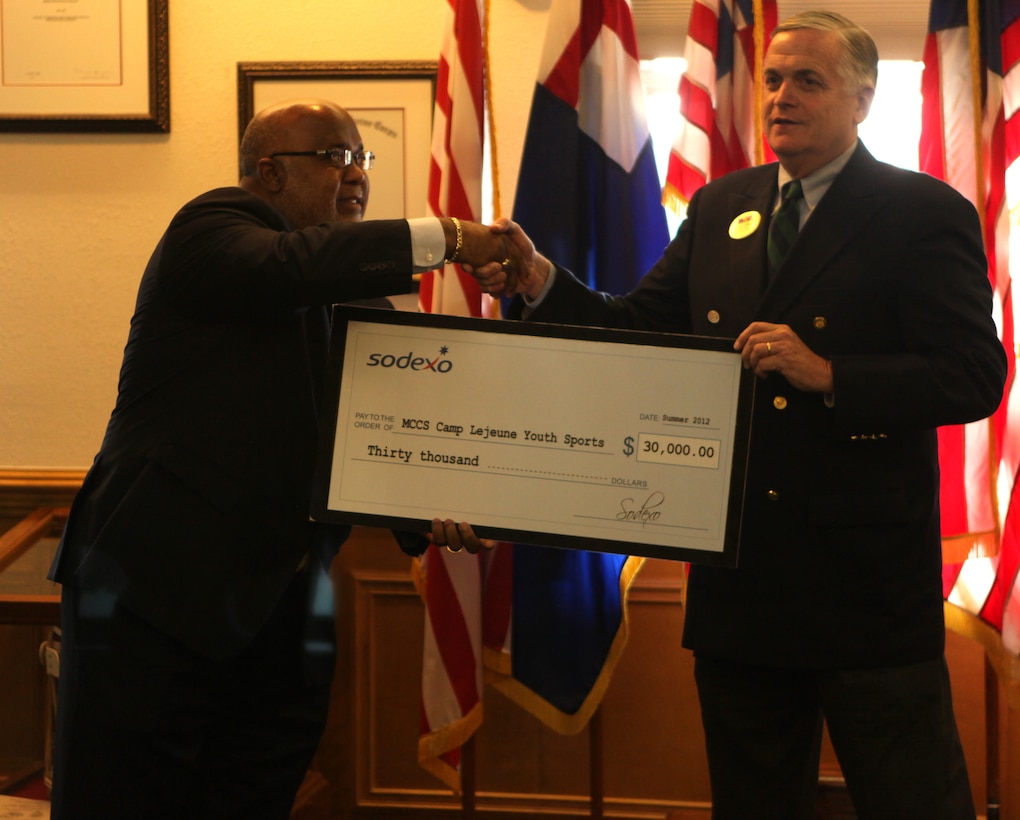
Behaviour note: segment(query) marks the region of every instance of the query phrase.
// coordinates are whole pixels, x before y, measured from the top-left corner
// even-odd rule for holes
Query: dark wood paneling
[[[342,646],[330,726],[306,787],[310,798],[295,814],[295,818],[449,818],[459,815],[459,798],[416,764],[423,620],[422,607],[411,579],[410,560],[400,554],[388,532],[358,528],[341,552],[333,569],[341,601],[338,618]],[[603,701],[605,817],[708,819],[710,796],[691,657],[679,644],[683,620],[681,566],[672,562],[649,560],[636,578],[630,592],[630,640]],[[526,816],[589,817],[589,733],[562,737],[492,688],[486,688],[485,721],[476,736],[478,816],[493,820]],[[975,643],[950,632],[947,646],[961,731],[979,808],[985,801],[983,650]],[[828,742],[823,752],[819,818],[834,820],[853,816],[839,782],[839,766]],[[1006,784],[1020,762],[1020,738],[1014,717],[1003,756],[1003,779]],[[1019,820],[1012,807],[1001,818]],[[1009,719],[1003,718],[1004,740]]]
[[[329,725],[294,810],[296,820],[447,818],[459,815],[459,798],[416,764],[423,623],[422,607],[411,579],[409,562],[386,531],[358,528],[333,565],[338,597],[339,656]],[[678,645],[683,617],[680,565],[650,559],[634,581],[630,597],[631,638],[603,702],[605,817],[610,818],[708,818],[708,784],[690,655]],[[494,690],[486,689],[485,720],[476,737],[478,769],[478,814],[490,820],[528,816],[588,817],[588,733],[560,736]],[[38,659],[38,647],[46,635],[41,627],[0,625],[0,763],[41,758],[44,741],[44,673]],[[949,632],[947,646],[957,714],[980,814],[985,802],[984,655],[979,644]],[[0,471],[0,532],[5,532],[40,506],[68,507],[81,481],[82,472]],[[1020,712],[1011,709],[1000,694],[1001,820],[1020,820]],[[838,776],[838,763],[826,745],[822,774]]]

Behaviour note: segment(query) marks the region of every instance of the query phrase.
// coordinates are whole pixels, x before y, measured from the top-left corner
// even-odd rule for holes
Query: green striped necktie
[[[774,279],[787,253],[794,243],[798,234],[800,221],[799,202],[803,194],[800,180],[795,179],[786,183],[782,189],[782,199],[779,207],[772,217],[769,228],[767,248],[769,281]]]

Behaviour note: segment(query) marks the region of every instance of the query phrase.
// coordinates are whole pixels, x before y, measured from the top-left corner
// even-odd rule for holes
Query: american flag
[[[695,0],[692,7],[685,49],[686,68],[679,85],[682,125],[670,152],[662,202],[679,213],[702,184],[730,172],[774,158],[763,138],[761,119],[762,62],[771,32],[777,22],[776,0]]]
[[[1014,389],[1016,372],[1015,321],[1009,266],[1010,214],[1007,204],[1007,177],[1020,151],[1020,117],[1015,117],[1020,98],[1020,0],[932,0],[922,76],[923,116],[919,168],[948,182],[973,201],[982,220],[993,298],[993,310],[1010,362],[1005,396],[999,410],[989,421],[939,430],[944,554],[943,583],[948,627],[981,642],[1003,679],[1020,682],[1020,485],[1016,480],[1020,464],[1020,390]]]
[[[486,641],[502,647],[508,616],[510,547],[501,545],[481,555],[455,554],[431,545],[415,567],[416,582],[425,606],[421,715],[418,755],[420,764],[456,791],[461,789],[461,747],[482,723],[482,654]],[[479,0],[448,0],[438,71],[429,180],[427,212],[435,216],[453,216],[474,221],[482,220],[482,191],[485,96],[484,3]],[[453,264],[442,271],[424,275],[420,285],[419,308],[425,312],[479,316],[489,307],[474,278]]]
[[[479,222],[482,217],[482,187],[485,99],[484,89],[485,55],[483,45],[484,3],[477,0],[447,0],[446,13],[437,78],[429,175],[427,213],[434,216],[451,216]],[[444,270],[423,275],[419,292],[420,307],[425,312],[480,316],[482,308],[482,293],[475,280],[455,265],[447,265]]]

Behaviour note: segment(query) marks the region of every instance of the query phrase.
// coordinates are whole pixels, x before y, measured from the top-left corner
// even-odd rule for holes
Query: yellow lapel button
[[[728,233],[730,238],[737,240],[744,239],[752,235],[758,228],[762,220],[762,216],[760,212],[756,211],[747,211],[740,214],[730,223]]]

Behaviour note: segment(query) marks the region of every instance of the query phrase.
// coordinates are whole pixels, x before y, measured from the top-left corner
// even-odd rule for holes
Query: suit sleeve
[[[539,307],[528,316],[529,320],[602,327],[680,333],[691,333],[690,306],[687,278],[700,192],[690,202],[685,221],[660,258],[628,294],[610,294],[592,289],[571,272],[557,266],[557,279]],[[520,318],[523,309],[519,296],[510,310],[510,318]]]
[[[334,223],[291,231],[272,207],[241,190],[226,189],[203,196],[184,207],[171,224],[159,251],[159,281],[178,306],[187,311],[221,317],[265,316],[310,305],[318,305],[411,292],[412,259],[409,228],[405,220],[382,220],[359,223]]]
[[[842,427],[931,427],[968,422],[986,417],[995,411],[1001,398],[1007,370],[1005,354],[991,314],[992,295],[977,214],[970,203],[943,183],[914,174],[917,185],[908,198],[894,197],[883,212],[876,215],[871,243],[886,257],[884,279],[890,289],[896,327],[889,350],[873,349],[864,329],[858,341],[860,352],[840,352],[831,356],[836,397],[835,416]]]

